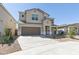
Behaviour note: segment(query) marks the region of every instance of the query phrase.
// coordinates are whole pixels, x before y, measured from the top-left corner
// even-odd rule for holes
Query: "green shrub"
[[[9,44],[13,42],[13,37],[9,36],[3,36],[1,37],[0,38],[0,44]]]
[[[70,38],[74,38],[75,34],[76,36],[75,28],[72,28],[70,29],[68,34]]]
[[[10,30],[7,28],[5,28],[4,31],[5,32],[5,36],[9,36],[10,34]]]
[[[1,37],[0,38],[0,43],[3,44],[9,44],[13,42],[13,39],[11,31],[7,28],[5,28],[4,32],[5,30],[5,35]]]

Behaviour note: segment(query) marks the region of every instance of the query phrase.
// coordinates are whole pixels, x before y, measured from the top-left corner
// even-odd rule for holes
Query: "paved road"
[[[46,55],[57,54],[55,55],[60,54],[58,55],[63,54],[79,54],[79,42],[75,42],[71,41],[63,42],[61,43],[54,39],[44,38],[38,37],[26,36],[28,37],[20,36],[18,39],[20,45],[23,51],[17,52],[10,54],[11,55]]]

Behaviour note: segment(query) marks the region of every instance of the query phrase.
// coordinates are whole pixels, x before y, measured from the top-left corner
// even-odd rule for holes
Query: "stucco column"
[[[18,27],[18,35],[21,35],[21,27]]]
[[[41,35],[43,35],[43,28],[41,26],[40,32],[41,30]]]
[[[50,25],[49,27],[50,35],[52,35],[52,30]]]
[[[68,32],[69,34],[70,27],[68,27]]]
[[[46,35],[46,30],[44,25],[43,32],[43,34]]]
[[[65,34],[69,33],[68,32],[68,28],[66,27],[64,27]]]

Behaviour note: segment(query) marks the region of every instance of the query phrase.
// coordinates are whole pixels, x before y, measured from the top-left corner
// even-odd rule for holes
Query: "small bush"
[[[3,44],[9,44],[13,42],[12,32],[10,30],[9,31],[7,27],[4,31],[5,31],[5,35],[0,38],[0,43]]]
[[[13,42],[13,38],[10,36],[2,36],[0,39],[0,43],[3,44],[9,44]]]
[[[11,33],[11,31],[7,28],[4,29],[5,35],[5,36],[9,36]]]
[[[76,29],[72,28],[70,29],[68,34],[70,38],[74,38],[74,37],[76,34],[75,30]]]

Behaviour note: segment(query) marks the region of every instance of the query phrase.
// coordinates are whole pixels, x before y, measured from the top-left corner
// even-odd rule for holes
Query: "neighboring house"
[[[71,24],[67,25],[68,29],[69,30],[73,28],[75,29],[76,34],[79,34],[79,23],[73,23],[75,24]]]
[[[74,23],[74,24],[62,25],[56,27],[59,27],[58,31],[59,30],[65,30],[63,31],[67,34],[69,31],[70,30],[73,28],[75,29],[75,32],[78,36],[79,32],[79,23]]]
[[[49,18],[49,14],[48,14],[40,9],[36,8],[32,8],[34,9],[29,9],[22,12],[19,12],[19,19],[20,21],[18,25],[18,34],[21,35],[52,35],[52,31],[51,26],[54,26],[54,18]]]
[[[12,33],[12,35],[15,35],[16,25],[16,21],[15,20],[11,15],[0,2],[0,36],[4,35],[5,34],[4,30],[6,29],[4,28],[8,28],[8,31],[9,29]]]

